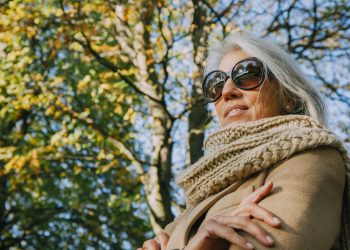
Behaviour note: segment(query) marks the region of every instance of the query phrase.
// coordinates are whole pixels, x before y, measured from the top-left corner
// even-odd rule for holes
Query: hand
[[[154,239],[153,239],[145,241],[142,247],[137,249],[138,250],[165,250],[169,239],[169,237],[166,233],[162,232]]]
[[[256,190],[244,199],[237,208],[204,220],[198,230],[185,249],[188,250],[205,250],[222,249],[223,244],[228,240],[228,243],[237,245],[245,249],[253,249],[254,247],[251,243],[247,242],[245,238],[238,234],[239,230],[242,230],[252,235],[265,246],[273,246],[274,243],[272,238],[267,233],[260,225],[252,220],[253,217],[261,220],[271,226],[276,227],[280,226],[280,220],[271,213],[257,204],[261,200],[269,194],[272,189],[273,185],[270,181]]]

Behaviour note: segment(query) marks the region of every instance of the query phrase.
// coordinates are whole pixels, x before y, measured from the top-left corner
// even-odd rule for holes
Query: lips
[[[248,107],[244,105],[232,105],[234,106],[230,106],[225,109],[224,117],[228,116],[229,114],[231,115],[235,115],[239,114],[243,111],[248,109]]]

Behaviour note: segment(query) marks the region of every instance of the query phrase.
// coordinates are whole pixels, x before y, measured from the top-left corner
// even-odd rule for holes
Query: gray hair
[[[217,69],[220,62],[226,53],[233,51],[242,51],[257,58],[264,63],[280,85],[280,94],[281,100],[287,97],[294,101],[296,108],[292,113],[306,115],[311,117],[325,126],[327,124],[326,115],[326,110],[325,105],[318,91],[313,87],[292,56],[284,49],[280,46],[266,39],[260,38],[248,33],[232,33],[225,38],[222,42],[218,42],[209,47],[207,60],[205,70],[205,74]]]

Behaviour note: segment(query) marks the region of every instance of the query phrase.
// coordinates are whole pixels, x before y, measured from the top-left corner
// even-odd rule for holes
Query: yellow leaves
[[[89,15],[91,11],[94,11],[96,6],[92,4],[84,4],[81,9],[82,11],[83,12],[88,15]]]
[[[130,16],[131,11],[132,13],[131,7],[126,7],[122,9],[122,14],[123,20],[124,20],[128,21]]]
[[[121,115],[124,113],[124,119],[129,120],[133,115],[134,110],[131,108],[130,108],[127,110],[123,109],[123,104],[128,103],[126,104],[131,104],[133,101],[131,97],[130,96],[123,93],[119,93],[115,104],[114,113]]]
[[[100,90],[101,88],[101,93],[104,89],[105,90],[109,91],[112,90],[112,85],[108,83],[104,83],[100,85],[99,88]]]
[[[101,78],[105,80],[107,80],[107,79],[115,77],[116,75],[115,73],[111,71],[106,71],[108,72],[102,72],[100,75]]]
[[[33,59],[27,55],[30,49],[26,47],[24,47],[24,48],[16,50],[15,49],[8,53],[6,57],[7,61],[7,63],[5,66],[6,69],[13,68],[21,70],[27,65],[32,63]]]
[[[201,77],[201,73],[199,69],[197,69],[193,72],[192,77],[194,79],[195,79],[199,77]]]
[[[89,109],[85,109],[84,111],[78,114],[78,118],[83,119],[85,120],[90,114],[90,110]]]
[[[108,72],[102,72],[99,74],[99,78],[104,82],[106,82],[114,78],[115,77],[115,73],[110,71],[106,71]]]
[[[104,165],[99,167],[96,171],[97,174],[105,173],[106,172],[111,168],[113,164],[109,163],[111,164]]]
[[[22,156],[13,156],[10,161],[6,164],[4,168],[5,170],[5,174],[7,174],[13,170],[16,172],[19,172],[23,167],[27,161],[26,162],[26,157]]]
[[[27,66],[28,65],[32,63],[33,59],[28,56],[25,56],[21,58],[16,64],[16,68],[21,70]]]
[[[79,175],[82,171],[82,168],[78,166],[74,166],[73,169],[73,171],[75,175]]]
[[[146,63],[148,66],[153,64],[155,61],[153,58],[151,58],[147,60]],[[154,69],[150,69],[150,72],[154,72]]]
[[[11,51],[11,52],[7,54],[7,60],[10,61],[14,61],[16,59],[17,55],[18,53],[19,55],[18,51]]]
[[[55,12],[56,16],[59,17],[63,16],[63,12],[62,9],[58,8],[60,9],[56,9]]]
[[[117,103],[117,104],[114,110],[114,113],[119,114],[123,113],[122,112],[122,106],[121,105]]]
[[[26,97],[25,95],[23,99],[22,97],[22,101],[21,104],[23,109],[26,110],[30,110],[33,103],[32,103],[30,99],[31,99],[29,95],[26,95]]]
[[[120,62],[127,63],[131,60],[130,59],[128,56],[124,55],[120,55],[118,59],[122,61]]]
[[[117,164],[117,162],[114,158],[114,156],[111,152],[105,153],[107,152],[103,149],[102,148],[99,152],[98,157],[97,156],[98,161],[103,161],[107,160],[108,162],[108,163],[101,166],[99,166],[99,167],[96,171],[97,174],[104,173],[108,171],[109,169]]]
[[[84,50],[82,46],[77,42],[74,42],[70,44],[69,47],[71,50],[78,51],[82,51]]]
[[[47,116],[52,115],[55,111],[55,106],[51,105],[46,109],[45,114]]]
[[[121,103],[126,99],[127,95],[122,93],[120,93],[117,99],[117,103]]]
[[[111,194],[109,199],[108,204],[107,202],[108,207],[113,207],[114,203],[118,200],[118,196],[114,194]]]
[[[35,150],[32,150],[29,156],[30,160],[29,165],[32,169],[33,170],[39,170],[40,166],[40,164],[38,150],[34,149]]]
[[[330,37],[332,38],[328,38],[325,42],[326,46],[329,48],[336,48],[340,46],[339,43],[339,38],[335,37]]]
[[[81,12],[83,12],[87,15],[94,11],[102,14],[103,13],[108,13],[110,10],[109,6],[107,4],[101,3],[85,3],[85,4],[81,6]]]
[[[74,146],[75,148],[78,152],[81,151],[82,147],[80,143],[75,143]]]
[[[11,21],[10,23],[11,20],[5,15],[0,15],[0,22],[1,24],[0,28],[1,26],[5,26],[5,27],[9,25],[10,25]]]
[[[27,139],[25,140],[30,144],[34,146],[35,145],[39,146],[42,145],[42,141],[40,140],[41,139],[35,136],[30,136],[26,135]],[[20,133],[24,132],[20,130],[19,130]],[[22,133],[22,137],[23,139],[23,135]]]
[[[16,148],[17,147],[11,146],[7,147],[1,147],[0,150],[0,160],[6,160],[10,159],[13,155],[14,152]]]
[[[44,147],[40,147],[29,150],[26,154],[22,155],[12,155],[10,160],[6,163],[4,168],[0,173],[0,175],[9,175],[10,179],[10,188],[15,190],[18,184],[23,184],[30,185],[33,181],[33,176],[37,175],[41,170],[41,156],[46,155],[53,152],[54,148],[49,146]]]
[[[32,72],[30,76],[32,80],[37,81],[43,81],[44,79],[42,75],[43,74],[41,74],[38,72]]]
[[[34,23],[38,25],[40,23],[40,19],[41,18],[37,17],[35,18],[34,19]]]
[[[97,158],[99,161],[104,160],[110,160],[110,162],[113,158],[114,157],[112,153],[105,153],[107,152],[103,149],[101,149],[98,154]]]
[[[17,21],[24,17],[26,14],[25,10],[25,6],[22,4],[17,3],[19,2],[14,1],[10,1],[9,4],[9,8],[6,14],[11,17],[12,17],[14,21]]]
[[[58,147],[64,144],[64,141],[63,141],[67,134],[67,132],[65,128],[63,128],[63,129],[57,132],[51,137],[50,144],[51,146],[55,146]]]
[[[111,18],[106,18],[102,20],[103,25],[107,28],[109,28],[114,24]]]
[[[91,79],[91,76],[90,75],[86,75],[82,80],[78,82],[77,88],[80,90],[83,90],[87,88],[89,83],[90,83]]]
[[[133,123],[134,125],[137,115],[133,108],[129,108],[125,115],[124,115],[123,119],[127,121],[130,121],[132,125]]]
[[[136,74],[137,73],[137,69],[136,68],[132,68],[130,69],[123,69],[119,71],[120,73],[121,74],[125,76],[131,76]]]
[[[32,27],[28,27],[27,30],[27,34],[29,38],[31,38],[35,37],[38,33],[38,29],[34,27],[30,26]]]

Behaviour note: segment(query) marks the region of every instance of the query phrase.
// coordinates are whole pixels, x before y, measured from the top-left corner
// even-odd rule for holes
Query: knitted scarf
[[[350,244],[350,201],[350,161],[346,150],[341,142],[336,135],[308,116],[296,115],[288,115],[262,119],[252,122],[242,123],[220,129],[209,136],[204,144],[204,156],[194,164],[184,171],[177,180],[178,185],[184,189],[186,197],[186,203],[189,205],[195,205],[209,196],[219,192],[230,185],[241,180],[254,173],[270,168],[276,163],[282,160],[287,159],[298,152],[322,146],[331,146],[339,150],[343,157],[346,167],[346,184],[344,193],[342,219],[342,231],[341,235],[342,249],[347,249]]]

